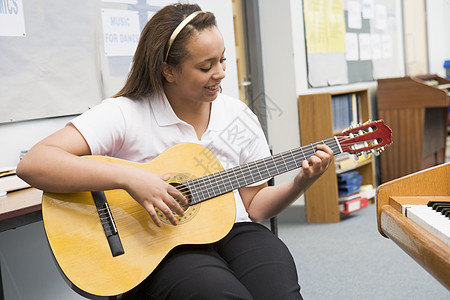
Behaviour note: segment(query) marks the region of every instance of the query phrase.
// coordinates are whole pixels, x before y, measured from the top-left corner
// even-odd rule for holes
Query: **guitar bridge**
[[[113,257],[115,257],[125,253],[117,230],[117,229],[109,206],[105,195],[103,191],[90,192],[93,197],[101,223],[105,233]]]

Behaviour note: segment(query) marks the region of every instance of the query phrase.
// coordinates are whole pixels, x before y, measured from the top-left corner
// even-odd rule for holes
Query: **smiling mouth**
[[[219,88],[220,86],[220,84],[217,84],[217,85],[205,87],[209,90],[215,90]]]

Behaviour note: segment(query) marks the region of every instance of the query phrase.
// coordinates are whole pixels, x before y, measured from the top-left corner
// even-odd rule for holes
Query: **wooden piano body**
[[[401,212],[401,204],[425,204],[431,200],[450,201],[450,163],[446,163],[406,176],[390,181],[379,186],[376,193],[378,230],[382,235],[391,239],[448,289],[450,290],[450,247],[443,242],[432,235],[415,223],[406,217]]]

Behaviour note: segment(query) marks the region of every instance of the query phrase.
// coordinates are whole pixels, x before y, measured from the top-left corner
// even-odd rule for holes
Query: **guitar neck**
[[[332,137],[322,141],[287,151],[243,165],[238,166],[219,172],[184,182],[183,185],[188,187],[191,205],[196,204],[215,197],[232,191],[236,189],[256,183],[301,167],[302,161],[310,158],[316,151],[316,146],[322,144],[329,146],[335,155],[343,152],[336,137]]]

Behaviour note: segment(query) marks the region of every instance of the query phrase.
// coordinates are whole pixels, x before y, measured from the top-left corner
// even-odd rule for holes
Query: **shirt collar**
[[[165,94],[161,97],[156,96],[150,99],[150,103],[155,119],[159,126],[168,126],[179,123],[186,123],[179,119],[176,115],[171,106]]]
[[[170,104],[165,94],[164,93],[163,97],[153,97],[150,100],[150,104],[154,113],[155,119],[159,126],[168,126],[176,124],[188,124],[177,117]],[[223,130],[226,126],[226,119],[224,115],[226,113],[225,108],[223,101],[225,101],[220,93],[217,98],[212,102],[211,114],[209,123],[208,130]]]

